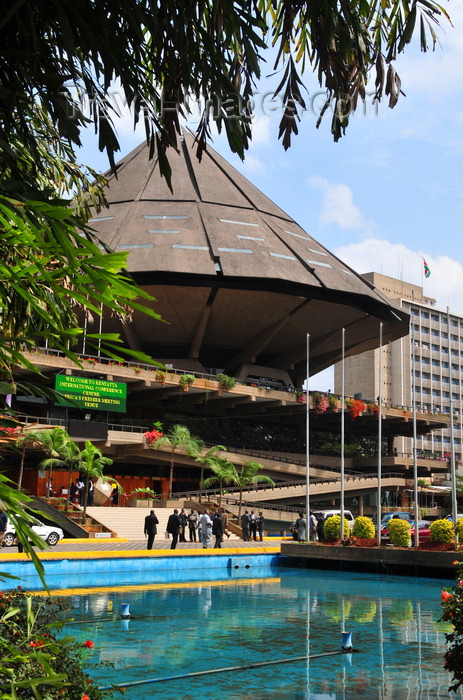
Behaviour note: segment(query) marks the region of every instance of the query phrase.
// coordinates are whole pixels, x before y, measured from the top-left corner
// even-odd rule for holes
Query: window
[[[432,329],[431,331],[431,335],[434,336],[439,336],[439,331],[435,329]]]
[[[429,312],[425,311],[422,311],[421,313],[421,317],[425,319],[429,319]]]
[[[448,333],[443,331],[441,334],[441,337],[444,339],[448,339]]]
[[[439,322],[439,316],[436,314],[431,314],[431,320],[437,322]]]
[[[431,347],[432,351],[438,352],[439,350],[439,346],[436,344],[432,344]]]

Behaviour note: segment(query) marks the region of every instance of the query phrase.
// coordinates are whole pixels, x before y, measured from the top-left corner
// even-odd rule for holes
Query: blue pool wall
[[[273,567],[298,565],[292,557],[282,557],[276,554],[236,555],[213,555],[209,556],[155,557],[151,558],[141,557],[120,558],[64,559],[43,561],[47,585],[51,589],[84,588],[135,585],[142,585],[147,583],[186,582],[216,580],[223,577],[243,577],[261,575],[269,576]],[[29,590],[43,590],[43,586],[31,561],[17,561],[0,564],[0,569],[18,578],[14,585],[20,585]]]

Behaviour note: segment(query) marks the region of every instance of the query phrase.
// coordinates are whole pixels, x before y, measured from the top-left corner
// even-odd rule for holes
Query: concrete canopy
[[[384,343],[405,335],[409,327],[409,317],[369,283],[321,245],[210,147],[199,163],[195,157],[193,138],[186,132],[181,140],[179,155],[173,150],[168,154],[172,170],[173,194],[160,176],[156,158],[149,160],[148,148],[144,144],[135,149],[118,163],[118,178],[109,173],[108,208],[89,221],[99,238],[114,250],[128,250],[128,270],[138,283],[156,297],[155,309],[167,323],[155,322],[136,312],[122,330],[130,347],[143,350],[157,359],[173,363],[177,368],[197,366],[220,369],[242,377],[243,367],[258,366],[258,373],[287,372],[294,383],[300,384],[305,376],[306,356],[306,333],[310,333],[310,373],[315,374],[341,358],[341,329],[345,327],[345,347],[346,357],[379,346],[379,328],[382,321]],[[104,317],[103,332],[121,332],[120,320]]]

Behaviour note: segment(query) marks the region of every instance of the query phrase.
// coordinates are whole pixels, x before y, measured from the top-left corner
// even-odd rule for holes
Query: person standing
[[[259,514],[257,520],[257,531],[259,535],[260,541],[263,541],[263,534],[265,522],[265,520],[262,512],[259,512]]]
[[[250,539],[250,517],[247,509],[241,517],[242,535],[242,537],[244,541],[249,541]]]
[[[201,536],[203,548],[208,548],[210,544],[212,537],[212,522],[208,509],[200,516],[200,524]]]
[[[168,520],[166,529],[168,533],[172,535],[172,541],[170,549],[175,549],[177,544],[180,530],[181,526],[181,520],[178,513],[178,509],[174,509],[174,513],[170,515]]]
[[[300,512],[299,517],[296,521],[295,526],[297,537],[297,542],[301,542],[305,541],[306,535],[306,530],[307,524],[302,512]]]
[[[193,508],[188,516],[189,538],[189,542],[196,542],[196,531],[198,523],[198,518]]]
[[[94,484],[92,479],[90,479],[88,483],[87,502],[87,506],[93,506],[94,500]]]
[[[223,507],[221,507],[220,512],[223,523],[223,532],[227,537],[228,538],[230,537],[230,533],[228,530],[228,514]]]
[[[316,541],[318,540],[317,529],[317,519],[313,512],[311,510],[309,519],[310,533],[310,540],[312,541]]]
[[[220,511],[219,511],[215,517],[212,522],[212,534],[216,537],[214,548],[222,548],[223,532],[223,522]]]
[[[112,490],[110,496],[110,500],[111,506],[118,506],[119,502],[119,490],[118,486],[116,483],[112,484]]]
[[[84,502],[85,483],[83,481],[81,477],[79,475],[79,477],[76,481],[76,486],[78,490],[76,496],[78,500],[80,506],[83,506]]]
[[[249,525],[250,529],[250,539],[254,539],[254,541],[257,541],[257,519],[254,510],[251,510],[250,516],[249,517],[250,521]]]
[[[185,532],[186,530],[187,520],[187,516],[184,508],[182,508],[179,514],[179,515],[181,522],[181,526],[179,536],[179,541],[182,542],[186,542]]]
[[[52,477],[49,477],[47,481],[45,486],[46,488],[46,496],[48,497],[52,497],[53,495],[53,481]]]
[[[144,530],[144,534],[148,537],[147,542],[147,549],[151,551],[153,544],[154,540],[157,533],[157,525],[159,522],[154,510],[150,510],[150,514],[145,517]]]
[[[8,519],[6,513],[0,507],[0,547],[4,546],[3,545],[3,541],[8,522]]]

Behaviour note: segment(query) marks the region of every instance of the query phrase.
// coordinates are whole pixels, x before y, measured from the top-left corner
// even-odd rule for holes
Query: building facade
[[[430,454],[446,460],[450,457],[453,431],[453,443],[458,467],[461,463],[463,432],[462,408],[463,404],[462,380],[463,376],[463,317],[437,308],[435,299],[425,296],[422,287],[376,273],[366,273],[363,277],[392,299],[400,302],[400,307],[411,316],[410,333],[394,342],[384,343],[382,347],[345,360],[344,388],[347,395],[358,395],[364,399],[374,400],[381,394],[383,404],[413,407],[413,393],[417,411],[430,412],[437,414],[453,415],[453,427],[437,430],[417,438],[417,448],[424,456]],[[393,444],[398,453],[412,453],[412,439],[398,436]],[[335,365],[335,393],[341,393],[341,364]]]

